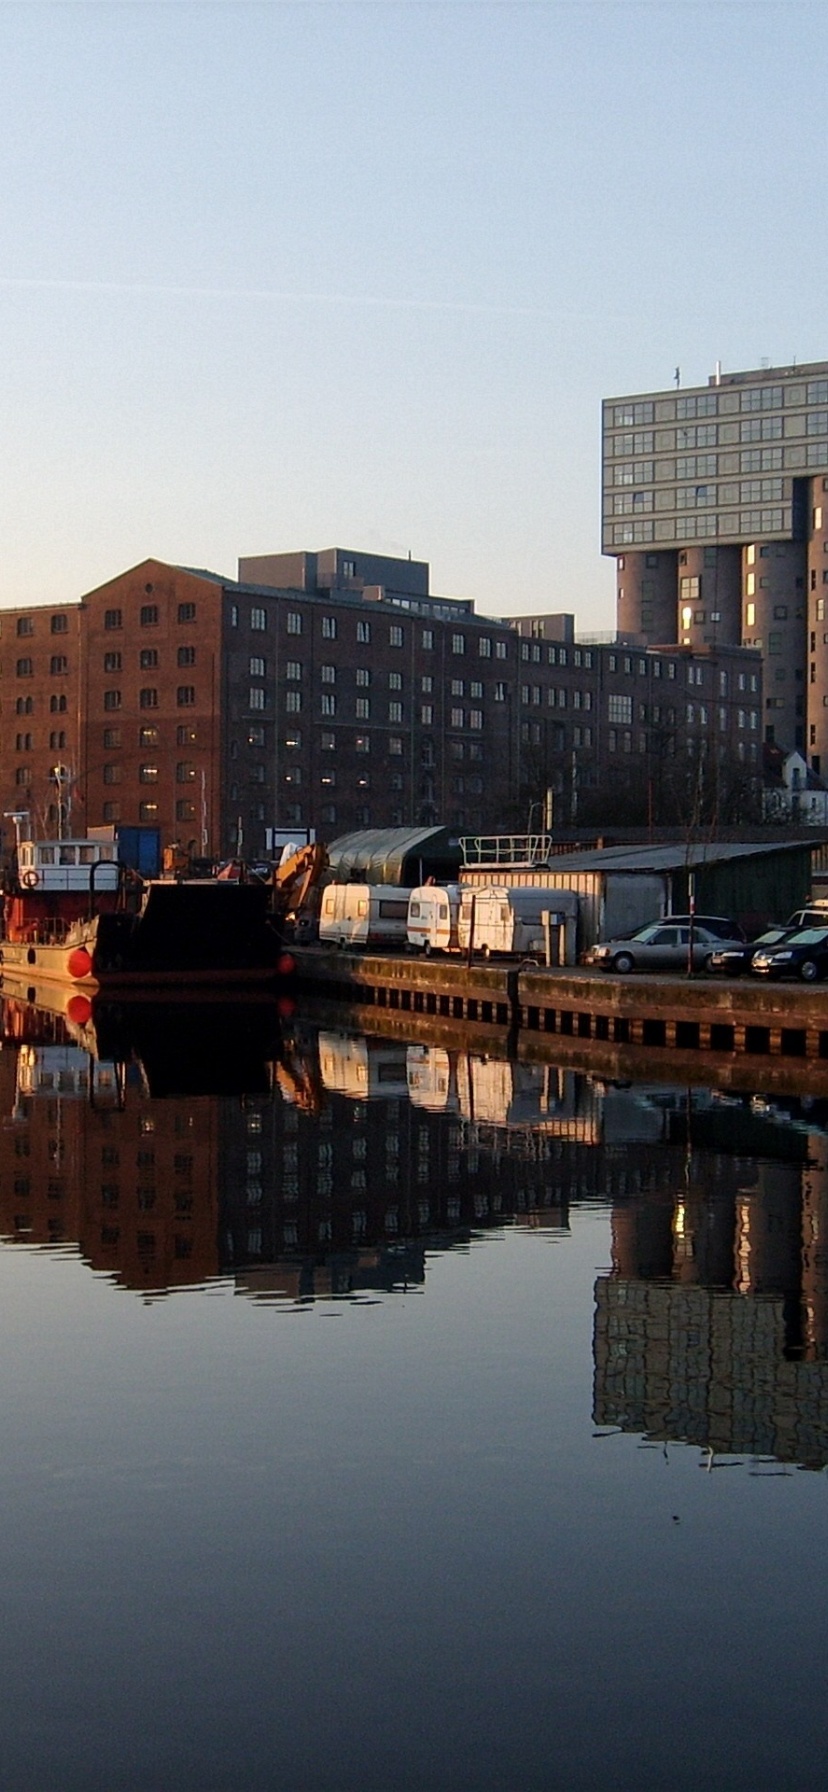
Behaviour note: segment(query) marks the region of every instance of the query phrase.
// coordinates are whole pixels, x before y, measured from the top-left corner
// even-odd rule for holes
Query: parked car
[[[750,970],[755,952],[781,943],[789,938],[798,929],[789,927],[777,927],[767,931],[752,941],[743,943],[735,940],[722,941],[717,949],[711,953],[707,969],[714,973],[735,977],[741,976]]]
[[[710,933],[720,939],[744,942],[746,936],[741,926],[730,918],[695,913],[692,917],[694,928],[703,927]],[[663,924],[689,926],[691,919],[689,914],[672,914],[661,917]]]
[[[771,977],[798,977],[807,982],[814,982],[828,976],[828,924],[815,928],[809,928],[789,936],[779,944],[761,948],[753,954],[751,969],[755,974]]]
[[[687,968],[690,945],[690,923],[680,924],[671,918],[643,927],[629,937],[601,943],[592,948],[587,960],[605,970],[623,974],[636,970],[683,970]],[[721,944],[720,937],[696,920],[693,929],[693,968],[707,968],[713,951]]]
[[[790,916],[785,924],[787,930],[801,931],[805,929],[819,929],[828,928],[828,906],[821,902],[816,904],[808,905],[796,911]]]

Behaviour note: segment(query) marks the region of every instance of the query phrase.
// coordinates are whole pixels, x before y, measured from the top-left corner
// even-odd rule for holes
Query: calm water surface
[[[0,1463],[0,1786],[17,1789],[328,1789],[797,1788],[822,1783],[826,1750],[828,1366],[828,1102],[610,1083],[555,1065],[525,1064],[274,1017],[271,1012],[59,1015],[7,1001],[0,1064],[0,1378],[4,1440]]]

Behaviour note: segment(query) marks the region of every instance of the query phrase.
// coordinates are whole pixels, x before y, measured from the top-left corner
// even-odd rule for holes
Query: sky
[[[614,573],[599,549],[600,399],[663,386],[704,383],[719,359],[726,370],[828,358],[828,238],[821,207],[826,162],[824,6],[807,2],[599,3],[268,3],[0,3],[0,605],[70,600],[149,556],[235,576],[238,556],[338,546],[429,560],[432,591],[474,599],[483,614],[573,610],[583,633],[612,628]]]

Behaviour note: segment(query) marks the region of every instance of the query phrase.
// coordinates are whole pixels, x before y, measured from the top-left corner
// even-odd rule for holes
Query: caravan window
[[[381,899],[378,906],[379,919],[405,919],[408,911],[408,906],[406,902],[398,900]]]
[[[410,916],[413,918],[419,918],[421,912],[419,903],[411,902],[410,907]]]

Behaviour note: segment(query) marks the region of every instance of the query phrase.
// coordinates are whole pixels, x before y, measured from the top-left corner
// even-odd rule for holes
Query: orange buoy
[[[79,946],[74,948],[69,955],[67,968],[70,976],[76,979],[81,979],[90,975],[92,970],[92,959],[86,947]]]
[[[81,1026],[87,1024],[91,1016],[92,1006],[89,997],[84,994],[76,993],[68,1001],[66,1010],[67,1018],[75,1024]]]

